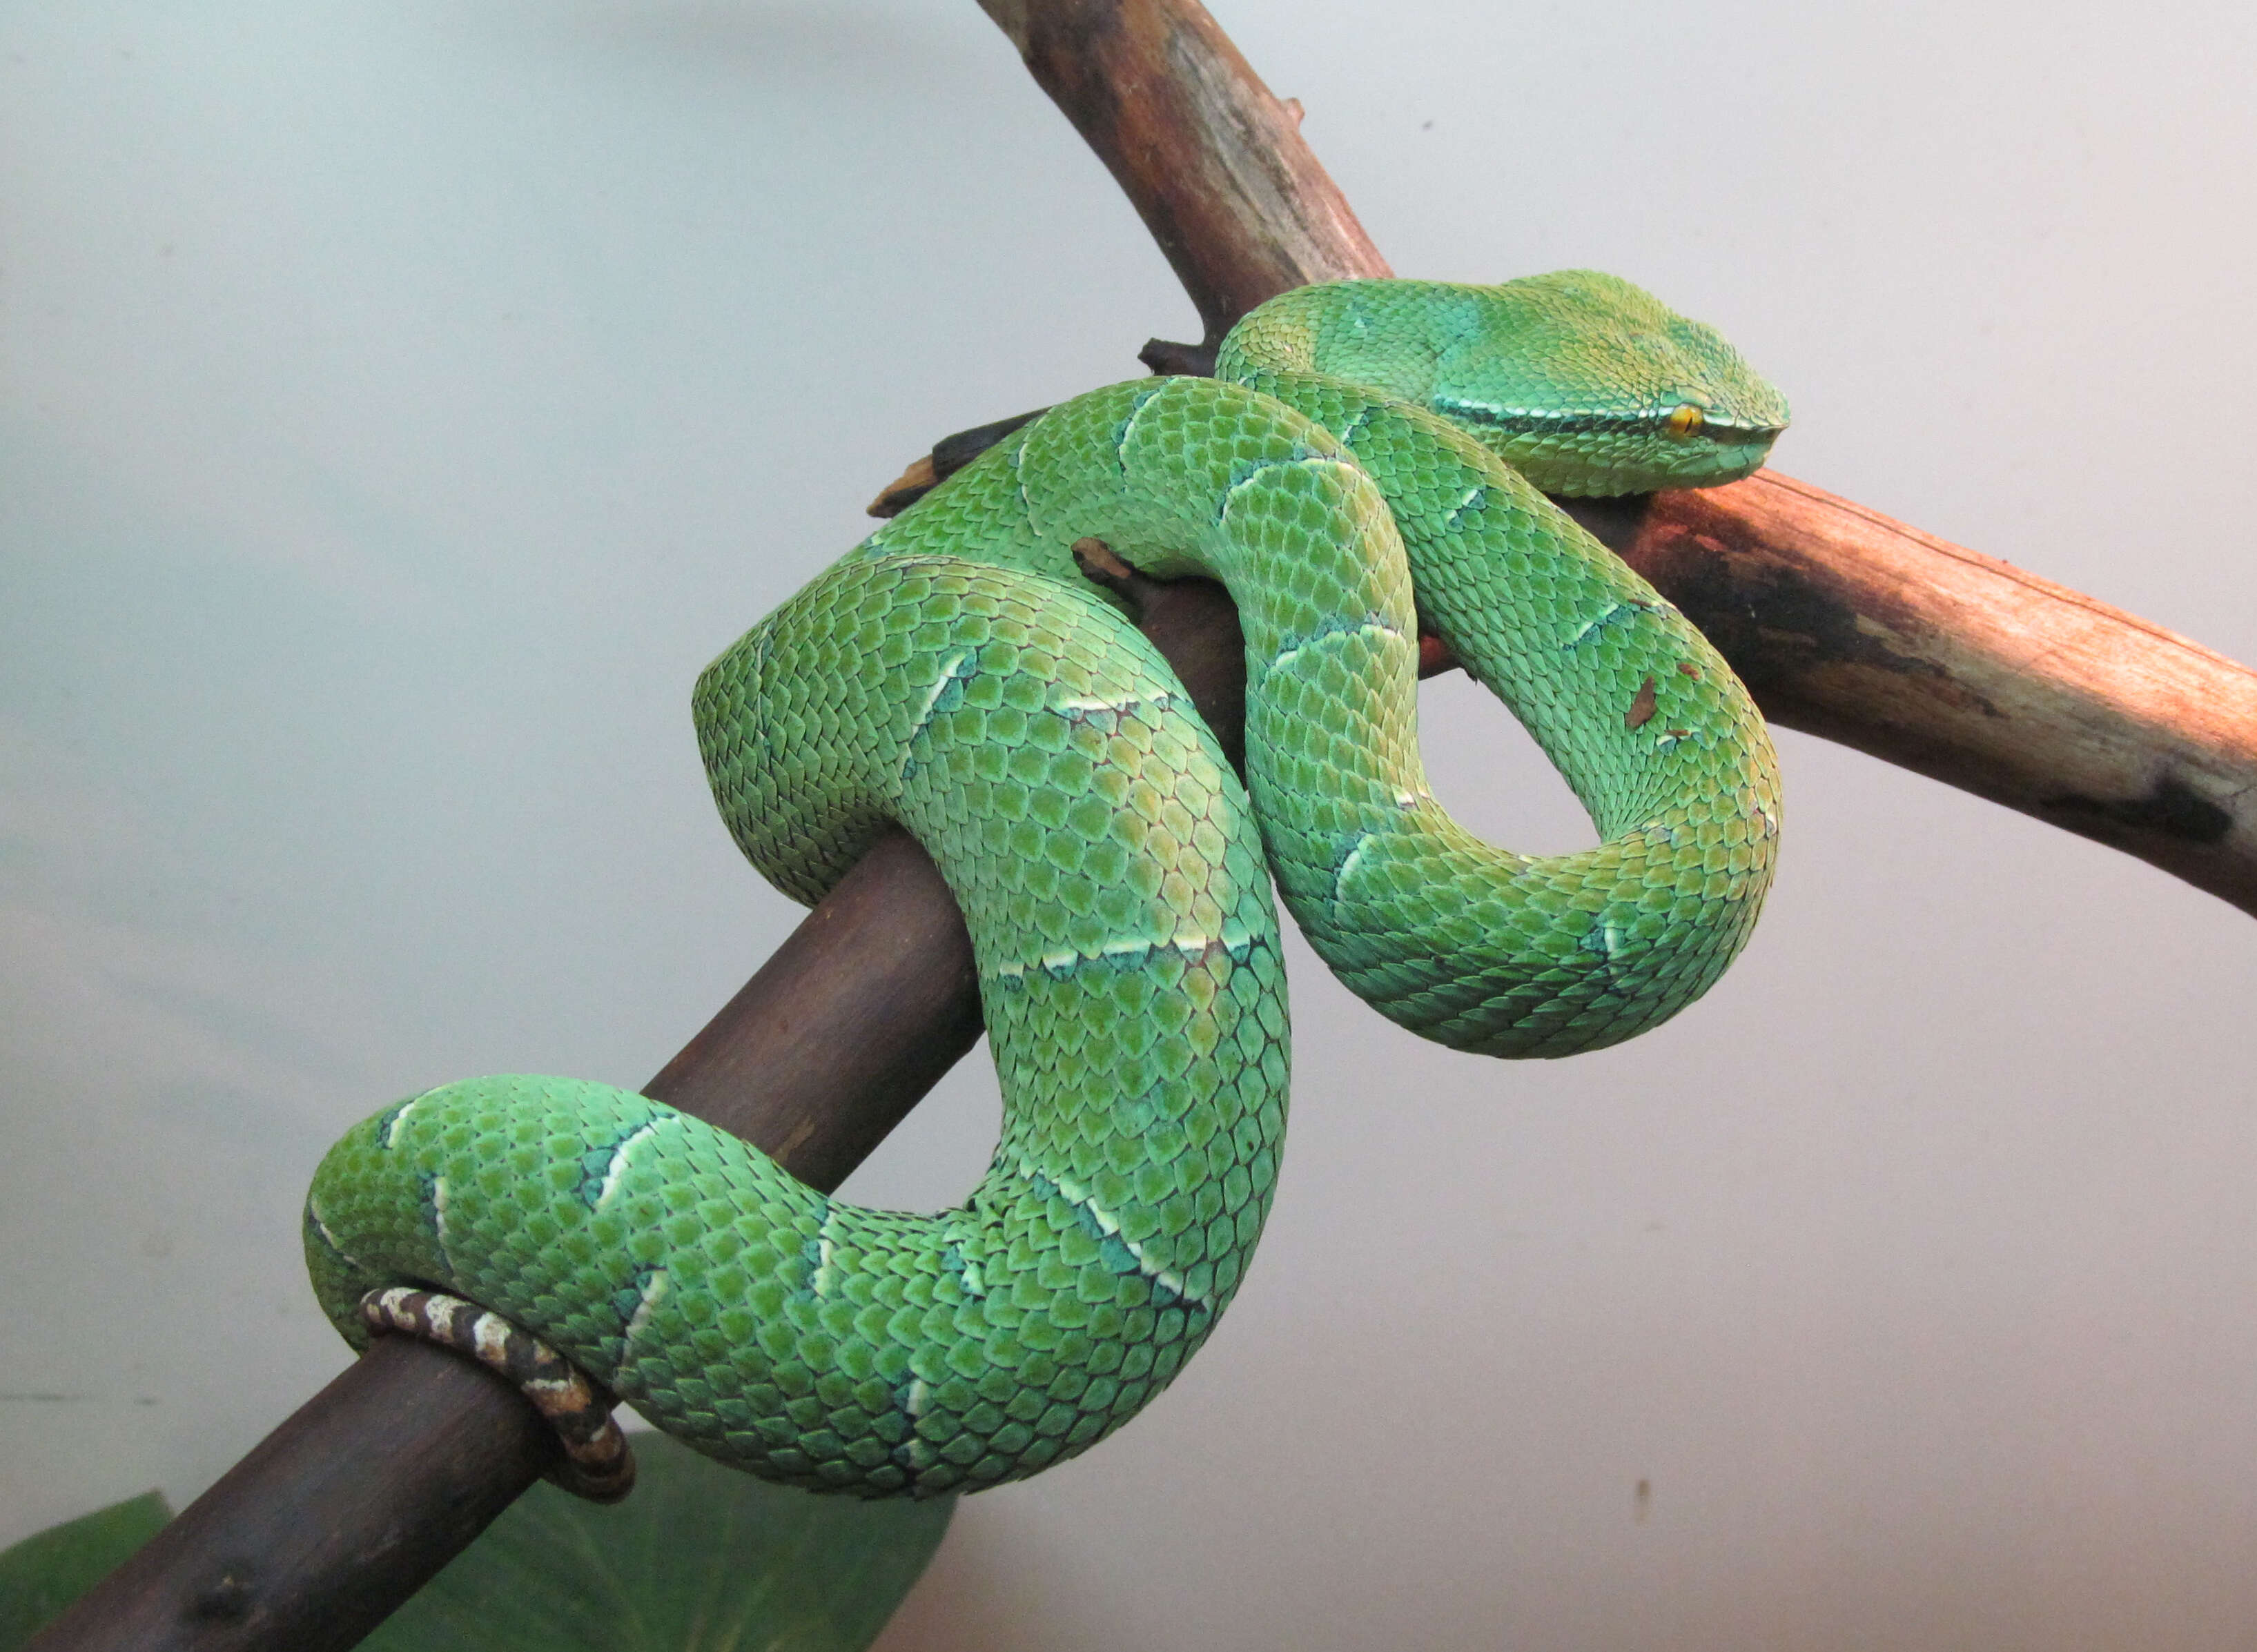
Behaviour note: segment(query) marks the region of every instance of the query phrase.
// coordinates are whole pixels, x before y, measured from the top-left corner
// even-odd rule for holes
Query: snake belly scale
[[[891,822],[924,844],[966,913],[1006,1113],[991,1169],[961,1207],[933,1215],[866,1210],[801,1185],[753,1147],[634,1093],[576,1080],[508,1076],[444,1085],[379,1112],[330,1150],[307,1202],[306,1250],[324,1310],[360,1346],[364,1292],[397,1285],[447,1290],[528,1327],[669,1433],[769,1479],[867,1495],[944,1493],[1022,1477],[1089,1446],[1147,1402],[1210,1333],[1244,1274],[1275,1189],[1286,1115],[1288,1022],[1271,876],[1317,951],[1356,992],[1402,1025],[1461,1049],[1552,1056],[1610,1044],[1653,1026],[1704,992],[1744,942],[1769,882],[1779,830],[1776,765],[1758,715],[1727,666],[1680,615],[1542,497],[1726,481],[1754,469],[1786,420],[1785,403],[1717,336],[1615,278],[1571,272],[1489,287],[1364,281],[1299,289],[1256,310],[1225,341],[1217,379],[1148,379],[1096,391],[1049,411],[881,529],[709,666],[694,695],[700,745],[727,828],[761,873],[796,900],[817,900]],[[1423,627],[1506,701],[1589,808],[1602,841],[1569,855],[1527,858],[1475,840],[1433,802],[1417,754],[1415,654]],[[1242,787],[1164,662],[1071,558],[1089,536],[1148,575],[1220,577],[1238,603],[1249,660],[1248,773]]]

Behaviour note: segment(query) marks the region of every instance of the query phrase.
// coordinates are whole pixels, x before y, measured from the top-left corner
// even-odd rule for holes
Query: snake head
[[[1606,495],[1717,484],[1743,477],[1759,467],[1790,417],[1786,399],[1712,328],[1681,316],[1631,282],[1598,272],[1569,270],[1490,286],[1457,289],[1468,298],[1461,328],[1436,355],[1427,405],[1462,427],[1548,493]]]

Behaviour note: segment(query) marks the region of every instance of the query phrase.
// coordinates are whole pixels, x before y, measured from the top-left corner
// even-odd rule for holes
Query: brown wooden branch
[[[145,1547],[34,1640],[36,1652],[341,1652],[358,1641],[479,1534],[552,1460],[554,1441],[520,1395],[482,1367],[423,1343],[385,1338],[293,1415]],[[970,942],[952,895],[923,849],[897,831],[881,840],[715,1018],[645,1088],[644,1091],[755,1142],[811,1186],[834,1189],[980,1036],[982,1026]],[[1199,580],[1166,585],[1131,578],[1124,593],[1235,762],[1243,715],[1243,656],[1235,610],[1220,587]]]
[[[1579,513],[1715,638],[1777,721],[1836,738],[2135,853],[2249,910],[2257,905],[2257,675],[2156,627],[1767,472],[1729,489],[1579,508]],[[463,1547],[541,1471],[550,1447],[522,1401],[478,1368],[419,1344],[380,1342],[33,1643],[39,1649],[280,1648],[320,1652],[349,1647]],[[981,0],[1129,194],[1195,300],[1212,343],[1241,312],[1276,292],[1314,279],[1388,273],[1336,189],[1298,138],[1297,110],[1274,99],[1193,0]],[[749,1137],[817,1186],[833,1186],[977,1035],[977,1003],[961,922],[929,858],[898,835],[874,849],[732,1002],[654,1081],[648,1091]],[[1216,589],[1193,582],[1139,590],[1145,624],[1215,727],[1235,738],[1244,687],[1235,615]]]
[[[2145,859],[2257,914],[2257,674],[2143,620],[1772,471],[1726,488],[1572,509],[1702,627],[1752,688],[1769,717],[1953,784]],[[1298,108],[1270,95],[1195,0],[980,0],[1019,49],[1030,72],[1107,162],[1198,303],[1212,343],[1236,314],[1278,291],[1318,280],[1391,273],[1300,137]]]
[[[2257,914],[2257,673],[2170,632],[1997,560],[1942,540],[1774,471],[1722,489],[1666,493],[1615,512],[1577,509],[1611,546],[1687,614],[1737,668],[1772,721],[1848,745],[2138,857],[2245,910]]]
[[[1278,292],[1314,281],[1390,273],[1342,194],[1298,135],[1299,108],[1275,98],[1197,0],[980,0],[982,7],[1017,47],[1030,73],[1102,159],[1138,212],[1194,303],[1213,345],[1244,312]]]
[[[480,1366],[424,1343],[386,1337],[323,1389],[152,1540],[32,1642],[41,1652],[93,1648],[175,1652],[262,1648],[325,1652],[353,1646],[469,1543],[550,1464],[555,1440],[517,1391]],[[980,1034],[969,939],[945,883],[916,843],[897,832],[873,850],[711,1022],[654,1080],[645,1091],[752,1140],[811,1184],[833,1188]]]

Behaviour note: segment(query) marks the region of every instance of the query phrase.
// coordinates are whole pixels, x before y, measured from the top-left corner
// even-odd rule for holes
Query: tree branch
[[[516,1391],[481,1366],[423,1342],[386,1337],[299,1410],[140,1550],[30,1643],[36,1652],[338,1652],[355,1644],[471,1541],[548,1467],[556,1449],[546,1426]],[[881,840],[715,1018],[644,1088],[646,1093],[748,1139],[813,1187],[834,1189],[981,1034],[980,1010],[970,942],[953,898],[923,850],[897,831]],[[1138,618],[1236,762],[1243,714],[1243,657],[1235,611],[1220,587],[1201,580],[1165,584],[1132,578],[1126,592],[1142,608]]]
[[[427,1343],[387,1336],[337,1377],[148,1543],[31,1642],[40,1652],[100,1648],[176,1652],[263,1648],[335,1652],[355,1644],[464,1547],[551,1464],[558,1449],[546,1425],[514,1388],[479,1366]],[[832,1188],[980,1034],[970,942],[951,895],[922,849],[897,832],[872,850],[715,1019],[646,1088],[646,1092],[753,1140],[813,1186]]]
[[[1765,473],[1730,488],[1577,507],[1581,515],[1709,633],[1777,721],[1835,738],[2118,846],[2257,912],[2257,674],[2141,621],[1784,477]],[[438,1569],[541,1472],[551,1447],[528,1406],[481,1369],[417,1343],[380,1342],[32,1644],[60,1648],[341,1648],[350,1645]],[[1106,160],[1194,297],[1211,344],[1246,307],[1306,281],[1389,272],[1300,137],[1295,109],[1271,96],[1203,10],[1191,0],[981,0],[1042,84]],[[647,1091],[749,1137],[817,1186],[833,1186],[977,1035],[977,1001],[961,921],[929,859],[896,837],[869,855],[728,1006],[654,1080]],[[1143,587],[1144,620],[1217,730],[1235,738],[1244,684],[1234,613],[1213,586]]]
[[[1016,46],[1029,72],[1103,160],[1138,212],[1196,306],[1212,346],[1245,311],[1279,292],[1315,281],[1390,273],[1338,188],[1298,136],[1298,106],[1276,100],[1205,9],[1192,0],[980,0],[981,6]]]
[[[2257,674],[2147,622],[1772,471],[1724,488],[1568,507],[1695,622],[1749,683],[1767,717],[1962,787],[2147,860],[2242,908],[2257,914]],[[1212,344],[1237,314],[1277,292],[1312,281],[1391,273],[1299,135],[1298,109],[1273,97],[1195,0],[980,0],[1020,51],[1030,72],[1107,164],[1198,304]]]
[[[1603,524],[1602,537],[1688,615],[1735,667],[1772,721],[1853,746],[2137,857],[2257,914],[2257,673],[2170,632],[2004,562],[1921,533],[1803,483],[1768,470],[1723,489],[1665,493]]]

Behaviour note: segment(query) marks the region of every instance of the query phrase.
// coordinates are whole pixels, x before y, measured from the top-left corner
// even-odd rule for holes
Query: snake
[[[1404,1028],[1461,1051],[1547,1058],[1605,1047],[1652,1027],[1702,994],[1744,944],[1773,876],[1780,816],[1776,757],[1750,694],[1691,622],[1548,498],[1723,484],[1756,470],[1787,420],[1786,402],[1720,335],[1616,276],[1572,270],[1487,286],[1385,279],[1301,286],[1255,307],[1221,341],[1213,378],[1150,378],[1079,394],[1009,434],[881,527],[725,651],[697,680],[692,709],[711,789],[733,841],[776,889],[812,905],[896,824],[929,851],[965,914],[1004,1112],[992,1165],[962,1205],[932,1214],[867,1209],[803,1185],[754,1146],[633,1091],[570,1078],[507,1074],[427,1089],[355,1126],[322,1161],[304,1211],[305,1252],[322,1309],[356,1347],[387,1324],[377,1303],[434,1291],[518,1326],[695,1450],[776,1482],[867,1496],[937,1496],[1015,1480],[1085,1451],[1157,1394],[1209,1335],[1242,1280],[1277,1187],[1287,1112],[1290,1028],[1273,883],[1312,947],[1353,992]],[[1420,635],[1433,635],[1514,713],[1588,811],[1599,841],[1571,853],[1526,856],[1482,842],[1435,801],[1417,746]],[[1238,607],[1248,674],[1243,781],[1115,590],[1086,576],[1074,548],[1090,543],[1142,576],[1220,580]]]

